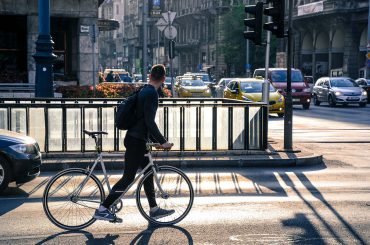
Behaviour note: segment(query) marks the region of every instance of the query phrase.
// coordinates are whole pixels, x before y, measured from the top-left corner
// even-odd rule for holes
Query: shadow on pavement
[[[305,214],[300,213],[296,213],[294,217],[290,219],[283,220],[282,222],[283,226],[288,227],[294,229],[299,229],[304,231],[298,235],[293,236],[291,239],[292,244],[313,244],[322,245],[326,244],[323,239],[319,232],[315,227],[310,221]]]
[[[58,240],[63,236],[74,235],[78,234],[83,235],[87,238],[85,244],[89,245],[96,244],[106,245],[111,244],[115,244],[115,240],[119,238],[119,235],[114,235],[108,234],[101,238],[95,238],[93,234],[89,232],[85,231],[65,231],[60,233],[54,234],[36,243],[36,245],[40,245],[49,243],[56,244],[62,244],[64,243]]]
[[[339,213],[323,196],[319,190],[311,183],[304,173],[300,172],[294,172],[297,177],[310,193],[324,205],[339,221],[343,228],[345,228],[350,235],[360,244],[366,244],[364,240],[357,232]],[[331,225],[327,219],[318,212],[312,203],[305,198],[302,194],[296,187],[294,183],[289,176],[285,173],[279,173],[282,179],[295,193],[304,203],[312,212],[321,224],[323,224],[326,229],[335,240],[336,243],[342,244],[346,244],[346,240],[341,237],[341,233],[335,230],[335,228]],[[301,221],[295,223],[297,228],[299,227],[305,230],[305,234],[311,232],[316,232],[312,229],[312,225],[307,224],[308,220],[304,217],[303,219],[300,215]],[[294,226],[288,221],[283,221],[283,224],[287,226]],[[321,235],[316,231],[317,238]],[[302,223],[305,219],[307,222]]]
[[[192,245],[193,241],[192,237],[189,232],[185,229],[181,227],[175,226],[153,226],[149,225],[148,227],[131,240],[130,238],[127,242],[127,237],[121,236],[120,234],[116,234],[96,235],[95,236],[91,233],[83,230],[79,231],[66,231],[54,234],[36,243],[36,245],[47,244],[66,244],[66,241],[63,241],[63,237],[68,240],[73,240],[76,235],[80,235],[85,236],[87,240],[85,242],[86,245],[93,245],[128,244],[136,245],[159,244],[187,244]],[[132,234],[130,231],[130,235]],[[128,234],[124,234],[125,236]]]
[[[28,193],[21,189],[17,187],[9,187],[1,193],[0,197],[9,198],[17,197],[18,199],[10,201],[7,199],[0,199],[0,204],[1,208],[0,211],[0,216],[1,216],[17,208],[27,201],[28,196],[29,198],[29,193]]]
[[[154,243],[157,244],[187,244],[192,245],[193,241],[192,237],[189,232],[185,229],[181,227],[175,226],[158,226],[148,225],[147,229],[138,234],[130,243],[130,245],[145,245]]]

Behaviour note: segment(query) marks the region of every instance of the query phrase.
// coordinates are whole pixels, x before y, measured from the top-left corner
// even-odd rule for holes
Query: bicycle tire
[[[143,204],[142,199],[146,199],[145,191],[143,188],[145,180],[149,178],[149,176],[153,174],[153,170],[148,171],[144,176],[139,182],[137,188],[136,194],[136,198],[137,206],[139,210],[143,217],[151,223],[157,225],[172,225],[177,223],[184,219],[190,211],[192,207],[194,199],[194,192],[193,187],[190,180],[185,173],[181,171],[181,170],[171,166],[159,166],[156,171],[161,184],[160,184],[164,191],[170,195],[167,199],[172,199],[171,203],[167,203],[164,205],[160,205],[161,202],[158,202],[159,192],[157,184],[155,180],[154,181],[155,190],[156,194],[156,198],[158,206],[167,209],[170,207],[168,204],[174,204],[172,201],[174,201],[177,203],[172,208],[176,208],[174,214],[167,216],[163,218],[157,219],[150,217],[149,210],[150,209],[149,204]],[[175,180],[176,182],[174,187],[169,191],[167,187],[170,183],[171,180]],[[184,210],[180,212],[180,205],[184,205]],[[184,202],[184,198],[188,198],[190,199]],[[167,200],[161,197],[160,201]]]
[[[92,199],[89,201],[81,201],[80,203],[72,201],[73,196],[69,195],[77,188],[76,184],[81,183],[90,172],[84,169],[75,168],[73,169],[68,169],[60,172],[51,179],[46,186],[43,196],[43,206],[45,214],[52,223],[58,227],[67,230],[79,230],[87,227],[94,223],[96,220],[93,216],[95,209],[99,207],[100,203],[105,199],[105,195],[103,187],[101,183],[95,175],[91,174],[88,180],[82,190],[80,195],[90,194],[86,198]],[[83,222],[81,224],[76,221],[74,225],[65,222],[66,217],[71,217],[71,213],[67,212],[72,211],[72,218],[75,217]],[[65,210],[65,207],[60,208],[58,207],[63,204],[58,203],[57,208],[52,210],[53,203],[62,202],[64,199],[69,208]],[[57,192],[62,189],[68,195],[64,196],[58,196]],[[76,180],[72,181],[73,176],[77,176],[80,177],[80,181]],[[88,208],[87,211],[81,209],[77,210],[76,206]],[[66,186],[69,182],[70,183],[75,185],[71,189]],[[82,215],[86,215],[87,219],[82,218]],[[57,216],[58,213],[63,215],[61,216]]]

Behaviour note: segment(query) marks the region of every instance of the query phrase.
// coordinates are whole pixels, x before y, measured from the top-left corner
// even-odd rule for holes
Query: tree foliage
[[[243,21],[246,17],[244,10],[244,5],[238,5],[232,7],[229,12],[225,14],[223,18],[222,31],[224,37],[223,44],[221,47],[221,52],[223,53],[228,69],[228,75],[233,75],[233,73],[237,76],[245,75],[246,53],[246,39],[244,39],[243,32],[245,28]],[[250,63],[252,67],[252,70],[265,66],[265,46],[255,46],[252,41],[250,41],[249,50]],[[270,59],[270,66],[275,63],[276,57],[276,40],[273,36],[271,40]]]

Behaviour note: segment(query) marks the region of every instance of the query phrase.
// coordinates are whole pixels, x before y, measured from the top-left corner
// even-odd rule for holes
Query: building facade
[[[93,55],[97,55],[98,49],[92,51],[92,44],[89,34],[89,26],[97,23],[98,13],[98,7],[102,2],[102,0],[56,0],[50,1],[51,15],[51,33],[54,43],[54,53],[57,57],[54,66],[54,80],[69,81],[82,85],[91,84],[95,72],[92,65]],[[35,76],[36,66],[33,56],[35,53],[35,42],[38,36],[38,0],[0,0],[0,83],[11,83],[15,82],[30,83],[35,83]]]
[[[348,76],[354,78],[363,77],[366,66],[366,54],[369,8],[369,0],[326,0],[322,1],[312,0],[296,0],[293,16],[293,22],[295,33],[294,44],[294,63],[295,67],[300,67],[305,75],[311,75],[317,78],[323,76]]]
[[[221,27],[223,23],[223,16],[234,5],[241,4],[246,1],[218,0],[203,0],[183,1],[165,0],[149,2],[148,17],[147,21],[148,29],[148,45],[146,51],[148,55],[148,67],[156,63],[160,63],[165,64],[169,69],[170,63],[168,56],[168,39],[165,38],[163,32],[159,31],[155,24],[161,16],[152,16],[152,5],[159,4],[162,13],[169,11],[178,13],[177,14],[173,24],[177,30],[176,45],[176,56],[173,61],[173,68],[175,75],[182,74],[189,71],[193,72],[203,70],[220,77],[226,72],[226,67],[220,47],[222,43],[223,36]],[[121,28],[113,33],[105,33],[100,35],[100,57],[99,62],[103,68],[113,67],[126,69],[132,73],[142,73],[143,33],[143,7],[141,1],[127,0],[108,0],[100,6],[99,15],[102,18],[113,18],[121,22]]]

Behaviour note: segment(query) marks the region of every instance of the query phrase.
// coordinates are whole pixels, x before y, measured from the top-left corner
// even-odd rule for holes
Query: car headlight
[[[210,93],[210,89],[206,89],[208,90],[205,90],[205,93]]]
[[[36,153],[36,147],[35,149],[34,145],[30,144],[19,144],[15,145],[9,146],[11,149],[19,153],[26,154],[32,154]]]
[[[336,96],[341,96],[343,94],[341,92],[337,91],[335,93]]]
[[[252,102],[252,100],[251,100],[247,97],[246,96],[242,96],[242,99],[245,101]]]
[[[310,88],[307,88],[303,89],[303,92],[311,92],[311,89]]]
[[[367,96],[367,92],[365,91],[363,91],[362,94],[363,96]]]
[[[278,102],[283,102],[283,96],[279,96],[281,97],[278,99]]]

